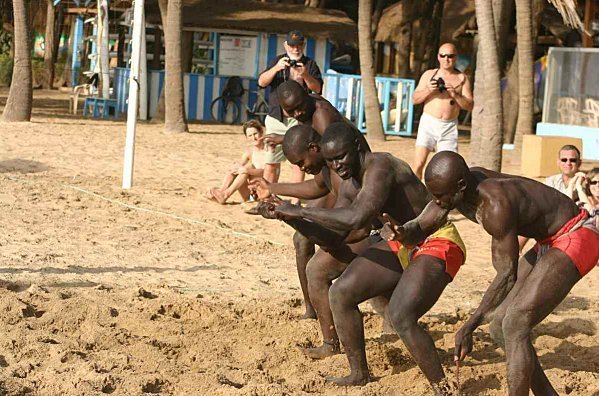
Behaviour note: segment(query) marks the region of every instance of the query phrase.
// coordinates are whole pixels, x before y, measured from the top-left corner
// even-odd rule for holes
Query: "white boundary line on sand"
[[[85,189],[76,186],[65,184],[65,186],[75,190],[118,205],[134,210],[166,216],[171,218],[188,222],[192,224],[196,224],[214,228],[223,231],[228,234],[244,238],[257,239],[262,240],[275,245],[284,246],[288,246],[287,244],[275,241],[256,235],[237,231],[199,220],[185,217],[172,213],[150,209],[128,204],[115,199],[109,198]]]

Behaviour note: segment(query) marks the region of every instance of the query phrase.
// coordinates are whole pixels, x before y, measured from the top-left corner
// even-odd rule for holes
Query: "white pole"
[[[145,18],[145,10],[142,15],[143,19],[141,32],[141,46],[140,69],[140,81],[139,104],[139,118],[142,120],[148,120],[148,84],[147,61],[146,39]]]
[[[97,37],[99,57],[97,60],[100,66],[102,85],[102,98],[106,99],[110,98],[110,85],[109,62],[109,27],[108,0],[103,0],[98,2],[98,30]]]
[[[144,0],[134,0],[134,8],[132,40],[131,67],[130,72],[127,123],[127,130],[125,146],[123,173],[123,180],[122,185],[123,189],[128,189],[132,187],[132,182],[134,159],[134,153],[135,133],[137,117],[140,68],[141,42],[142,28],[143,26]]]

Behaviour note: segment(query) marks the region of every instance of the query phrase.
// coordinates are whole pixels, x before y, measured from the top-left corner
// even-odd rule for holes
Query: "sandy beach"
[[[304,311],[291,241],[292,230],[283,223],[246,215],[237,195],[230,204],[221,206],[205,198],[205,189],[219,184],[224,169],[240,155],[245,140],[240,126],[190,124],[190,134],[165,134],[159,125],[139,123],[136,137],[134,188],[121,190],[125,121],[87,119],[68,114],[68,95],[54,91],[34,91],[34,115],[30,123],[0,123],[0,395],[149,395],[429,395],[428,383],[397,337],[381,336],[382,320],[364,305],[368,360],[375,380],[363,387],[339,388],[324,382],[326,377],[344,375],[349,371],[345,354],[319,361],[309,361],[297,347],[321,343],[316,321],[297,320]],[[599,270],[595,270],[578,283],[564,302],[535,329],[535,343],[543,368],[561,395],[599,395]],[[495,273],[490,260],[490,238],[479,226],[455,214],[456,224],[468,248],[468,260],[432,310],[422,320],[433,336],[449,379],[455,380],[453,361],[454,333],[477,305]],[[505,354],[490,338],[486,324],[475,332],[475,349],[459,372],[462,390],[465,395],[506,395]],[[387,151],[410,163],[415,139],[393,137],[383,144],[372,144],[374,151]],[[519,160],[506,151],[503,171],[518,174]],[[467,156],[468,140],[461,137],[459,150]],[[8,89],[0,89],[0,108],[5,105]],[[290,173],[288,165],[283,166],[282,180]]]

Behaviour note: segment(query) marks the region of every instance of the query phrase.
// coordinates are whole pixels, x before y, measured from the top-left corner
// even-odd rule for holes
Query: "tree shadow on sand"
[[[599,345],[587,346],[577,345],[564,339],[552,352],[546,353],[539,357],[540,362],[545,370],[553,368],[557,368],[573,372],[581,371],[599,373]]]
[[[560,322],[542,322],[532,331],[536,336],[547,335],[558,338],[564,339],[570,336],[581,334],[592,336],[596,334],[596,327],[595,323],[589,320],[577,318],[568,318]]]
[[[9,160],[0,161],[0,173],[19,173],[23,174],[32,173],[36,173],[45,171],[49,169],[49,167],[41,162],[28,160],[18,159],[11,159]]]
[[[575,309],[580,310],[586,310],[590,308],[590,303],[588,299],[583,297],[573,296],[567,296],[555,309],[552,313],[562,312]]]
[[[483,376],[482,378],[469,378],[463,383],[461,388],[462,394],[467,395],[473,395],[484,394],[490,390],[500,390],[502,385],[502,384],[499,378],[497,378],[497,374],[491,374]]]

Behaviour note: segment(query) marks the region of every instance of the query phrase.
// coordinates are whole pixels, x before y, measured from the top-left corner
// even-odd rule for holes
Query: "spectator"
[[[444,43],[439,49],[437,56],[440,67],[436,69],[431,69],[424,72],[413,95],[412,101],[414,105],[424,103],[423,113],[419,122],[414,162],[412,168],[417,177],[421,180],[424,167],[429,153],[436,149],[438,151],[458,151],[458,122],[457,118],[461,109],[471,111],[474,103],[470,81],[465,74],[455,68],[458,53],[456,47],[450,43]]]
[[[268,146],[271,141],[268,135],[284,135],[289,128],[298,124],[297,120],[287,116],[280,107],[276,93],[276,88],[283,82],[290,79],[296,81],[303,86],[307,92],[321,93],[323,81],[321,76],[321,72],[315,61],[304,55],[305,39],[301,32],[296,30],[288,33],[284,43],[285,53],[277,56],[259,76],[258,83],[261,87],[270,87],[269,104],[269,115],[265,118],[266,135],[264,141]],[[274,147],[267,147],[267,153],[265,159],[264,178],[270,182],[277,182],[280,171],[280,164],[286,160],[280,144],[273,144]],[[301,182],[304,178],[304,174],[299,168],[294,166],[292,173],[292,182]]]
[[[592,214],[594,211],[599,209],[599,167],[595,167],[583,177],[575,177],[572,182],[575,184],[575,189],[577,192],[579,200],[579,206],[582,206]]]
[[[262,142],[263,128],[259,121],[255,120],[250,120],[243,125],[243,130],[246,137],[247,147],[241,157],[240,161],[233,163],[224,178],[220,188],[215,187],[210,189],[208,193],[208,198],[216,201],[221,204],[225,204],[228,199],[238,190],[244,201],[250,200],[250,193],[247,184],[250,178],[263,176],[264,166],[264,158],[266,153],[264,149],[264,143]]]
[[[580,151],[575,145],[565,145],[559,150],[559,155],[557,160],[557,164],[561,173],[546,177],[545,184],[556,189],[575,200],[575,186],[576,180],[572,183],[573,178],[578,175],[578,177],[582,177],[585,175],[579,171],[581,164],[581,156]]]

